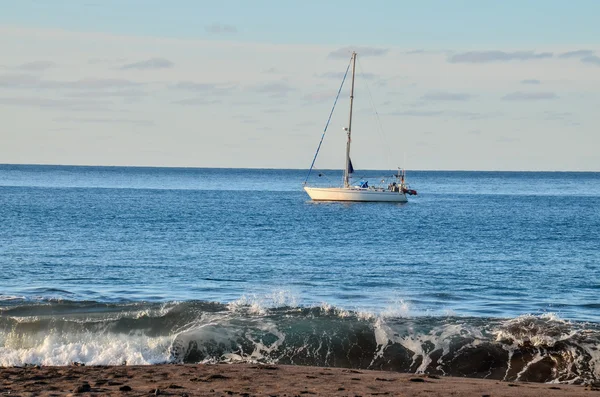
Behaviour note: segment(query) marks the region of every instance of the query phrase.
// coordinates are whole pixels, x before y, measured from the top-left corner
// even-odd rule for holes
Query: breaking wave
[[[64,365],[76,362],[94,365],[218,362],[253,362],[389,370],[394,371],[523,381],[585,383],[600,380],[600,324],[571,322],[550,314],[538,316],[528,315],[506,319],[448,316],[444,317],[410,317],[391,313],[378,315],[346,311],[326,305],[315,307],[301,307],[284,300],[266,306],[251,300],[243,299],[230,304],[196,301],[160,303],[110,303],[55,300],[28,301],[17,297],[3,301],[0,307],[0,366],[18,366],[27,364]]]

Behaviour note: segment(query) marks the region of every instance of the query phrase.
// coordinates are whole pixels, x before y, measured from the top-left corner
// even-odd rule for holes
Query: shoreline
[[[162,395],[169,396],[285,396],[399,396],[507,396],[600,396],[600,382],[593,385],[554,384],[519,382],[474,378],[442,377],[383,371],[322,367],[254,364],[165,364],[130,366],[87,366],[83,365],[51,366],[0,367],[0,396],[64,396],[71,395],[124,396]]]

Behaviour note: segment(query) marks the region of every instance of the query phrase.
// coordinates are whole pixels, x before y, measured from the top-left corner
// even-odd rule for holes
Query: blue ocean
[[[408,183],[419,192],[406,203],[312,203],[302,188],[306,170],[42,166],[0,164],[0,365],[136,364],[218,362],[252,362],[356,368],[512,380],[582,383],[600,379],[600,173],[536,172],[456,172],[408,171]],[[376,180],[387,171],[357,171],[358,177]],[[327,177],[339,183],[342,174],[330,170]]]

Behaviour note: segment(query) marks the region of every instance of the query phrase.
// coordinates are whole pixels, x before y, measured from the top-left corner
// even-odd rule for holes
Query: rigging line
[[[380,118],[379,114],[376,109],[374,103],[370,88],[367,82],[367,78],[364,75],[363,69],[359,58],[358,61],[361,76],[363,76],[362,80],[365,82],[365,86],[367,87],[367,91],[369,95],[370,104],[374,112],[377,123],[379,133],[382,138],[382,142],[386,149],[387,165],[390,170],[391,162],[391,156],[390,147],[387,140]]]
[[[347,68],[345,73],[343,79],[336,96],[334,103],[327,121],[319,143],[315,154],[307,175],[303,184],[306,185],[308,179],[313,168],[321,146],[326,132],[334,111],[336,105],[341,92],[343,86],[349,70],[350,68],[351,60]]]

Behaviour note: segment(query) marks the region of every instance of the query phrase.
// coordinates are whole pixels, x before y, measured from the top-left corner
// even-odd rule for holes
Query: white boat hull
[[[408,202],[407,198],[405,194],[400,192],[384,191],[380,191],[368,189],[354,188],[325,188],[303,187],[312,200],[317,201],[344,201],[367,202]]]

